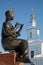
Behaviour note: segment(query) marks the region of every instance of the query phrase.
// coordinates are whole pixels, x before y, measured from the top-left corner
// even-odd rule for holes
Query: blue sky
[[[8,10],[12,8],[14,9],[14,21],[13,19],[12,23],[14,26],[16,22],[23,23],[24,25],[23,29],[22,30],[20,38],[25,39],[27,39],[27,34],[26,30],[30,25],[30,21],[32,12],[32,8],[34,8],[35,16],[36,21],[37,23],[37,27],[39,27],[40,31],[40,39],[43,40],[43,0],[0,0],[0,51],[4,51],[3,50],[1,43],[1,33],[2,25],[5,20],[5,15],[4,15],[6,10]]]

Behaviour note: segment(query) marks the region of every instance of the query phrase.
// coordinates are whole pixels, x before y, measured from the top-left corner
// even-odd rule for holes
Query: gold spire
[[[31,26],[36,26],[36,21],[34,17],[34,8],[32,8],[32,12],[31,19]]]
[[[34,18],[34,8],[32,8],[32,18]]]

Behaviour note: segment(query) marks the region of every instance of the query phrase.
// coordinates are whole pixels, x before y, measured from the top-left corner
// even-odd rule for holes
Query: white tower
[[[42,45],[43,41],[42,42],[39,38],[40,34],[39,33],[39,28],[37,26],[36,21],[34,17],[34,10],[32,8],[32,13],[30,22],[30,26],[27,30],[27,36],[28,34],[27,38],[28,37],[29,49],[29,56],[32,62],[35,62],[34,57],[34,56],[42,53],[43,51],[42,50],[43,48],[40,47],[43,47]],[[35,63],[35,65],[36,65],[36,64]]]
[[[31,21],[30,22],[31,26],[27,29],[28,39],[29,40],[35,40],[39,39],[39,28],[37,28],[36,23],[36,21],[34,17],[34,10],[32,9]]]

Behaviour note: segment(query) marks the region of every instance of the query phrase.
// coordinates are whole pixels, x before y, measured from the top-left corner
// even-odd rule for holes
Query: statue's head
[[[13,20],[14,16],[14,12],[13,9],[9,9],[11,10],[7,10],[5,13],[6,18],[9,18],[7,19]]]

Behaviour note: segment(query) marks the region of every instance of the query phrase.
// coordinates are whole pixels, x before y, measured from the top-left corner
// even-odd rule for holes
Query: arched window
[[[30,32],[30,38],[32,38],[32,32]]]
[[[34,51],[31,51],[31,58],[34,58]]]

